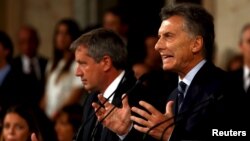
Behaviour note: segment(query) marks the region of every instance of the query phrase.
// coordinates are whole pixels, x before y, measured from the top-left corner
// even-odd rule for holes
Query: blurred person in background
[[[238,55],[233,55],[235,56],[231,57],[227,64],[227,66],[226,70],[230,72],[239,70],[240,69],[243,67],[243,55],[241,54],[236,54]]]
[[[37,32],[35,28],[31,26],[27,25],[23,25],[20,29],[18,35],[18,46],[19,56],[15,57],[12,64],[16,77],[15,79],[21,82],[22,83],[19,83],[21,90],[18,92],[20,93],[18,99],[19,99],[18,103],[21,104],[37,105],[41,99],[44,93],[45,73],[45,68],[47,63],[47,59],[38,54],[38,51],[40,43],[39,37]]]
[[[30,135],[31,137],[31,133],[35,133],[39,141],[43,141],[42,136],[39,130],[36,119],[35,119],[34,115],[31,110],[25,107],[21,106],[15,106],[8,109],[4,117],[2,131],[1,137],[1,141],[29,141],[31,140]]]
[[[68,19],[63,19],[57,23],[55,28],[53,40],[53,45],[54,49],[53,56],[52,60],[50,60],[46,68],[46,85],[44,98],[41,102],[41,106],[45,111],[48,117],[53,120],[57,114],[59,110],[63,107],[75,103],[79,103],[83,92],[83,88],[81,84],[81,80],[74,75],[76,64],[74,61],[74,55],[69,49],[72,42],[78,37],[80,33],[79,28],[77,24],[74,20]]]
[[[144,39],[144,47],[146,51],[146,54],[144,58],[141,62],[136,63],[133,65],[133,69],[135,73],[136,78],[138,78],[142,76],[144,74],[149,72],[150,70],[161,69],[161,67],[162,63],[160,54],[154,48],[155,45],[158,40],[158,37],[153,35],[146,35]]]
[[[12,95],[12,98],[11,95],[12,93],[16,93],[14,91],[14,76],[11,70],[12,69],[10,64],[12,60],[13,52],[13,46],[12,42],[10,38],[5,32],[1,31],[0,32],[0,122],[4,113],[4,111],[13,103],[14,103],[16,97]]]
[[[107,29],[110,29],[117,33],[119,35],[120,35],[124,42],[127,43],[128,24],[127,18],[124,10],[120,7],[112,7],[108,9],[107,9],[103,16],[103,27]]]
[[[72,104],[74,105],[69,105],[64,107],[59,111],[57,116],[55,118],[55,129],[57,136],[58,141],[72,141],[74,136],[78,129],[81,124],[82,116],[82,107],[78,104]]]
[[[246,92],[248,97],[250,96],[250,88],[249,90],[250,84],[250,23],[248,23],[244,25],[241,31],[239,41],[239,47],[241,51],[242,55],[243,62],[242,66],[238,69],[232,72],[232,74],[235,78],[235,84],[240,86],[240,87],[244,88],[245,92]]]

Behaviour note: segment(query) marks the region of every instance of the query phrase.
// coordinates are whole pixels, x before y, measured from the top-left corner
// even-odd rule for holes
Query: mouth
[[[173,55],[168,55],[170,54],[162,55],[161,53],[162,60],[164,61],[170,59],[174,57]]]
[[[84,84],[88,81],[86,79],[81,79],[82,83]]]

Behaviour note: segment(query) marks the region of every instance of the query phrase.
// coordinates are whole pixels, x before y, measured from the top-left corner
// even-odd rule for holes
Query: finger
[[[99,101],[106,107],[110,106],[111,105],[107,100],[107,99],[103,97],[103,94],[99,94],[98,97]]]
[[[33,132],[31,135],[31,141],[38,141],[38,140],[35,133]]]
[[[169,117],[173,117],[174,115],[173,111],[174,101],[169,101],[166,106],[166,111],[165,115],[168,115]]]
[[[129,108],[128,99],[127,95],[125,94],[123,94],[122,97],[122,102],[123,108]]]
[[[134,128],[139,131],[143,133],[148,133],[146,132],[150,129],[149,128],[140,126],[135,124],[134,123]]]
[[[135,116],[131,116],[130,119],[135,122],[139,124],[144,126],[149,127],[149,123],[145,120],[141,118]]]
[[[132,107],[131,110],[136,113],[145,118],[148,120],[152,119],[151,118],[151,115],[147,112],[136,107]]]
[[[160,115],[162,114],[150,104],[144,101],[140,101],[139,104],[143,107],[149,112],[153,115],[155,116]]]
[[[93,106],[95,113],[96,111],[96,116],[101,116],[104,112],[105,114],[105,109],[101,107],[100,106],[98,103],[93,102],[92,104],[92,108]]]

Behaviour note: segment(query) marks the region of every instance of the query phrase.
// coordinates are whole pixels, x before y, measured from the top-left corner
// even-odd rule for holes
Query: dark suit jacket
[[[185,113],[181,115],[176,113],[175,122],[175,127],[171,137],[171,141],[185,139],[214,140],[218,138],[212,136],[212,129],[218,129],[224,131],[229,131],[232,129],[238,131],[246,131],[247,126],[241,122],[244,122],[243,118],[246,117],[246,111],[241,110],[246,106],[243,100],[244,93],[243,89],[234,85],[234,83],[227,73],[216,67],[210,62],[206,62],[202,68],[198,72],[192,81],[188,89],[182,106],[179,113]],[[176,101],[177,97],[177,90],[174,90],[169,99]]]
[[[91,135],[92,131],[95,126],[96,122],[96,118],[95,114],[92,119],[90,117],[94,112],[93,108],[92,108],[91,104],[93,101],[97,101],[97,94],[90,94],[86,100],[84,105],[83,114],[83,124],[80,128],[77,134],[76,139],[78,141],[90,141],[91,139]],[[140,107],[138,103],[139,103],[139,100],[144,100],[154,105],[155,101],[149,101],[152,99],[158,99],[157,108],[164,107],[168,98],[168,97],[167,93],[165,99],[160,99],[157,95],[157,94],[148,93],[148,89],[146,89],[144,85],[138,85],[128,96],[130,106],[135,106]],[[136,80],[133,73],[128,71],[126,71],[124,78],[123,78],[115,92],[114,98],[112,103],[118,107],[121,106],[121,96],[134,86],[136,82]],[[138,141],[142,140],[142,138],[143,134],[138,132],[134,129],[132,129],[129,133],[124,140],[125,141]],[[102,138],[102,141],[118,141],[119,137],[114,133],[106,128],[104,128],[105,131]],[[155,140],[150,137],[148,137],[147,141]]]
[[[38,56],[38,60],[41,74],[41,79],[39,80],[35,78],[32,78],[28,75],[23,72],[23,65],[22,61],[21,56],[15,57],[12,63],[12,67],[15,74],[15,80],[19,82],[18,87],[20,88],[19,93],[18,95],[14,95],[18,97],[19,101],[20,102],[16,104],[27,104],[31,105],[38,104],[44,93],[45,77],[45,71],[47,63],[47,59],[46,59],[43,57]]]
[[[12,97],[13,95],[11,94],[14,94],[18,92],[18,88],[15,88],[15,86],[18,86],[15,80],[15,78],[14,74],[12,70],[12,68],[10,68],[10,70],[6,75],[1,85],[0,86],[0,115],[2,118],[4,114],[8,107],[12,105],[17,101],[16,97]]]
[[[238,86],[236,87],[242,87],[244,90],[244,85],[243,72],[243,68],[241,68],[235,71],[230,72],[230,74],[233,78],[233,80],[235,83],[234,84]],[[250,89],[249,87],[247,91],[245,91],[249,97],[250,93]]]

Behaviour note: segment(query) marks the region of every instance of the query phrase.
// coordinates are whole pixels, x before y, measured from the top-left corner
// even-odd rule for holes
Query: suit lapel
[[[93,101],[97,102],[97,97],[98,93],[92,93],[94,94],[89,94],[89,95],[86,100],[86,103],[85,101],[83,108],[84,106],[83,120],[83,124],[86,124],[81,126],[83,126],[81,130],[80,130],[78,134],[79,138],[77,138],[77,141],[85,140],[88,141],[86,140],[91,140],[91,135],[94,127],[95,127],[97,119],[95,115],[92,117],[90,116],[94,114],[94,110],[92,106],[91,106]],[[80,138],[81,137],[83,138]]]

